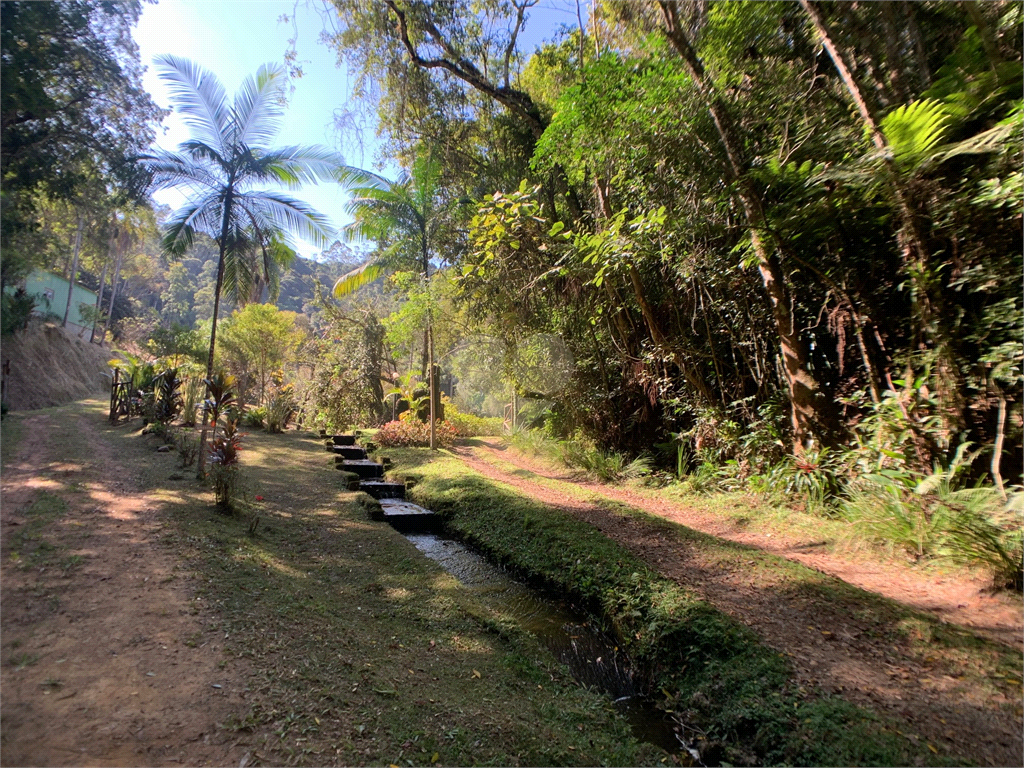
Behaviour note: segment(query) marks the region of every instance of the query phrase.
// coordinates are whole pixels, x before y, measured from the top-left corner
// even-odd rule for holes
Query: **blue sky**
[[[345,107],[350,91],[345,68],[337,66],[335,53],[317,40],[324,23],[313,3],[289,0],[162,0],[156,5],[146,5],[135,33],[142,62],[149,67],[143,82],[160,106],[169,107],[167,92],[152,66],[153,57],[164,52],[186,57],[217,74],[229,94],[233,94],[244,78],[265,62],[282,62],[292,37],[304,75],[292,81],[293,88],[278,144],[324,144],[344,151],[346,163],[369,168],[375,160],[376,144],[373,125],[339,145],[333,126],[335,110]],[[545,0],[532,12],[522,46],[529,51],[543,40],[551,38],[559,24],[576,24],[576,0]],[[343,211],[347,196],[335,185],[320,185],[295,193],[332,219],[334,226],[341,227],[348,221]],[[164,120],[165,131],[156,139],[158,144],[172,150],[189,135],[175,114]],[[156,194],[157,201],[176,208],[184,200],[178,192],[166,191]],[[312,256],[317,250],[306,243],[299,243],[299,255]],[[581,0],[581,12],[586,23],[588,2]],[[396,169],[385,167],[384,173],[391,176]],[[293,19],[286,23],[279,20],[284,14]],[[361,140],[365,150],[361,155],[357,148]]]

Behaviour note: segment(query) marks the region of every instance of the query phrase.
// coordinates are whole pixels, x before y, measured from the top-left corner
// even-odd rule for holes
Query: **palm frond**
[[[333,177],[344,189],[351,191],[358,187],[371,187],[381,189],[385,189],[391,186],[393,182],[371,171],[341,164],[335,170]]]
[[[249,76],[245,78],[235,95],[232,113],[234,130],[231,137],[233,143],[248,146],[264,146],[272,140],[280,130],[283,113],[279,102],[285,85],[284,69],[278,64],[263,64],[257,71],[255,77]]]
[[[333,229],[328,218],[303,201],[291,197],[282,193],[266,191],[256,191],[239,194],[235,199],[236,203],[255,229],[268,234],[279,229],[287,236],[298,236],[319,247],[325,247],[333,238]]]
[[[258,275],[254,267],[253,261],[249,256],[251,249],[237,247],[228,250],[225,254],[224,274],[222,288],[223,293],[239,308],[247,304],[252,292],[254,284],[258,281]]]
[[[316,145],[278,147],[258,158],[259,172],[268,179],[284,184],[293,189],[300,187],[303,183],[317,183],[321,181],[336,178],[340,159],[336,152],[326,147]]]
[[[179,257],[185,254],[193,245],[196,231],[212,235],[218,234],[221,205],[219,198],[214,194],[209,194],[188,203],[173,213],[164,226],[164,232],[161,242],[161,248],[168,256]]]
[[[371,260],[342,276],[335,284],[332,292],[337,299],[349,295],[361,287],[372,283],[384,274],[384,267],[376,260]]]
[[[155,148],[151,153],[142,158],[153,176],[152,184],[159,188],[182,186],[189,186],[196,189],[210,189],[219,187],[223,180],[209,168],[207,164],[197,162],[191,157],[185,154]]]
[[[225,154],[225,138],[228,134],[231,117],[226,94],[221,84],[214,74],[185,58],[167,54],[153,58],[161,78],[168,82],[171,97],[186,123],[192,129],[193,137],[207,144],[221,154]]]
[[[926,161],[929,165],[941,163],[953,158],[966,155],[984,154],[1001,151],[1012,136],[1014,132],[1013,126],[1003,124],[999,124],[991,128],[959,142],[946,145],[932,157]]]
[[[932,154],[945,137],[949,124],[949,116],[944,105],[939,101],[932,99],[924,99],[901,106],[884,117],[881,122],[881,128],[891,149],[894,160],[899,166],[909,170],[915,169]]]

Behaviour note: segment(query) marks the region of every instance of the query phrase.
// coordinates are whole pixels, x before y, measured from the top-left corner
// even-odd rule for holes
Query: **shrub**
[[[1021,515],[1024,502],[1021,492],[1015,492],[1007,499],[995,488],[960,488],[959,477],[971,461],[964,458],[967,444],[960,446],[950,467],[925,474],[906,469],[885,469],[860,477],[851,485],[844,511],[859,536],[869,540],[898,547],[917,559],[930,557],[946,559],[961,565],[979,566],[989,571],[1000,585],[1010,584],[1019,589],[1024,581],[1022,577]]]
[[[265,422],[266,430],[271,433],[279,433],[286,429],[297,409],[291,386],[287,385],[278,389],[265,410]]]
[[[0,318],[0,331],[4,336],[12,334],[16,331],[25,329],[36,303],[36,297],[27,294],[23,288],[19,288],[12,294],[4,292],[0,296]]]
[[[255,407],[247,410],[243,416],[242,421],[243,426],[250,428],[262,428],[266,425],[267,407]]]
[[[178,374],[178,368],[169,368],[156,376],[154,380],[155,392],[154,415],[157,422],[166,425],[175,419],[181,409],[183,400],[180,390],[182,381]]]
[[[506,442],[522,452],[530,455],[541,456],[556,459],[561,459],[560,443],[548,438],[542,431],[528,428],[516,428],[505,437]]]
[[[199,439],[193,432],[183,432],[178,436],[177,445],[177,449],[181,462],[183,468],[191,466],[195,461],[198,455],[199,447]]]
[[[241,449],[241,436],[237,433],[238,419],[230,416],[225,419],[222,432],[211,441],[209,455],[210,473],[214,488],[216,505],[223,510],[232,511],[234,498],[239,488],[238,481],[238,454]]]
[[[445,421],[451,424],[460,437],[470,437],[498,435],[502,434],[504,421],[499,417],[482,417],[467,413],[460,412],[457,408],[447,397],[443,397]]]
[[[582,469],[589,475],[605,482],[621,479],[641,477],[650,473],[652,461],[648,456],[642,456],[630,461],[622,453],[603,450],[599,447],[591,446],[579,440],[567,440],[558,442],[560,459],[569,467]]]
[[[376,444],[383,447],[398,447],[429,446],[429,425],[425,422],[414,420],[392,421],[385,424],[378,430],[375,436]],[[449,448],[453,445],[457,435],[455,428],[447,422],[438,421],[435,428],[436,446],[442,448]]]
[[[841,480],[842,462],[839,457],[827,448],[823,448],[818,451],[808,451],[799,456],[789,456],[762,476],[750,479],[751,490],[765,490],[805,500],[809,510],[827,511],[834,508],[836,501],[843,489],[843,481]]]
[[[197,418],[197,412],[204,393],[204,383],[201,376],[192,376],[185,381],[182,391],[182,396],[181,415],[182,423],[187,426],[195,426]]]

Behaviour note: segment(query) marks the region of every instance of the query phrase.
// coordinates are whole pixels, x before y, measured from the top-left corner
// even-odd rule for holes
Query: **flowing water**
[[[587,616],[567,603],[543,597],[460,542],[429,533],[405,533],[406,537],[422,552],[454,576],[486,606],[508,617],[533,634],[563,663],[567,665],[575,679],[582,684],[599,690],[613,699],[616,707],[628,720],[636,737],[685,758],[687,753],[677,738],[671,721],[649,698],[650,682],[642,672],[634,668],[624,654],[617,651],[614,641],[591,625]]]

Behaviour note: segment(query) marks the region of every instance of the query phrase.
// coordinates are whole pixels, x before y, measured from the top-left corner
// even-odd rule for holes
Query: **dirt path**
[[[703,597],[757,631],[767,644],[790,657],[799,683],[812,686],[891,715],[913,728],[910,737],[923,739],[936,750],[970,756],[983,765],[1022,765],[1021,723],[1022,713],[1019,680],[1012,684],[988,679],[986,672],[958,665],[954,653],[928,655],[914,639],[880,632],[877,617],[863,606],[830,601],[804,589],[788,589],[784,579],[723,567],[699,545],[666,532],[665,528],[635,516],[624,516],[569,492],[535,477],[568,482],[606,498],[626,504],[683,525],[792,559],[849,583],[1019,647],[1021,630],[1020,600],[984,595],[979,584],[929,579],[878,564],[868,566],[839,559],[826,553],[802,550],[809,542],[761,538],[727,527],[709,515],[620,488],[578,481],[541,466],[496,442],[480,441],[476,446],[457,449],[458,456],[475,471],[586,520],[670,578],[699,592]],[[519,469],[511,471],[495,463],[510,462]]]
[[[70,424],[39,413],[21,420],[23,439],[13,460],[2,468],[2,669],[3,711],[0,761],[5,765],[237,765],[245,753],[218,724],[240,709],[245,677],[237,664],[224,658],[201,601],[191,597],[194,585],[161,539],[162,501],[139,490],[129,468],[121,465],[99,433],[96,419],[75,416]]]

